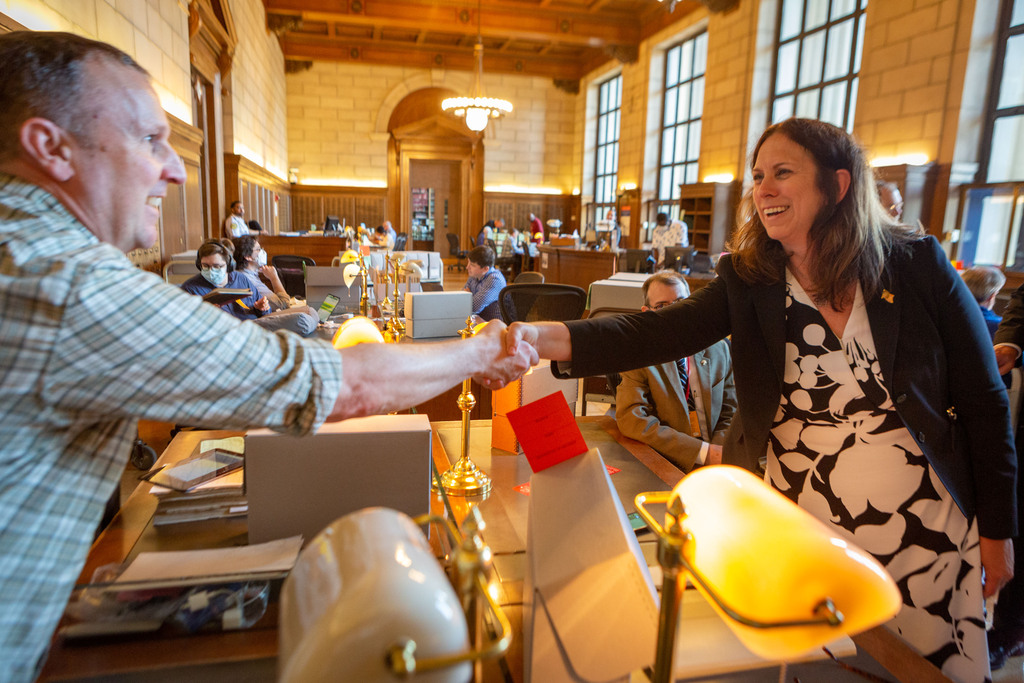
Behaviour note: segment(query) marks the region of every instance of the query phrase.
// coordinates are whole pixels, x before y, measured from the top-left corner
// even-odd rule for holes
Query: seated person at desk
[[[487,240],[494,240],[497,233],[501,231],[504,227],[504,220],[499,218],[488,221],[480,230],[475,240],[476,246],[487,246]]]
[[[506,235],[503,244],[502,253],[506,256],[514,254],[517,255],[522,255],[524,251],[525,236],[516,228],[512,227]]]
[[[684,223],[674,219],[670,221],[669,216],[665,213],[658,213],[656,217],[656,224],[652,236],[651,249],[658,267],[665,267],[665,247],[672,246],[686,247],[689,243],[687,229]]]
[[[477,246],[469,252],[466,267],[468,279],[462,290],[473,293],[472,306],[472,312],[484,320],[500,319],[498,299],[500,292],[506,285],[506,280],[502,273],[494,268],[495,258],[494,252],[488,246]]]
[[[241,289],[249,290],[249,295],[219,306],[223,310],[241,320],[255,320],[270,312],[270,305],[266,297],[257,297],[248,278],[235,270],[233,258],[224,246],[215,240],[209,240],[199,247],[196,258],[196,266],[201,272],[181,284],[181,288],[187,292],[202,297],[218,288]]]
[[[385,223],[376,227],[374,231],[370,236],[371,242],[375,245],[385,247],[388,251],[393,250],[397,234],[391,226],[390,221],[385,221]]]
[[[244,207],[241,201],[236,200],[230,204],[230,212],[223,222],[223,237],[230,238],[238,237],[249,234],[249,226],[244,219]]]
[[[319,323],[317,311],[308,306],[292,306],[290,297],[284,287],[276,268],[267,263],[267,254],[254,236],[243,236],[234,240],[234,260],[237,273],[244,277],[258,298],[265,298],[270,306],[270,313],[259,321],[262,326],[268,329],[286,329],[305,336],[313,335]],[[271,286],[264,285],[261,275],[267,279]]]
[[[505,326],[494,322],[472,338],[431,344],[364,344],[338,350],[325,341],[263,330],[237,321],[132,264],[124,253],[155,244],[161,199],[187,180],[182,160],[170,142],[171,129],[146,70],[118,48],[69,33],[16,31],[0,35],[0,102],[0,262],[4,263],[0,290],[0,466],[0,682],[28,683],[37,679],[55,629],[82,568],[106,502],[118,485],[136,439],[138,418],[233,430],[265,427],[297,436],[314,434],[324,422],[403,409],[429,399],[472,376],[493,389],[514,380],[538,360],[534,350],[510,356],[504,347]]]
[[[685,472],[705,464],[721,463],[722,444],[736,409],[736,396],[730,350],[726,341],[720,341],[688,358],[621,373],[621,381],[616,392],[616,421],[623,434],[649,445]],[[687,297],[690,291],[684,279],[674,271],[660,271],[647,279],[643,284],[644,301],[641,311],[659,310]]]

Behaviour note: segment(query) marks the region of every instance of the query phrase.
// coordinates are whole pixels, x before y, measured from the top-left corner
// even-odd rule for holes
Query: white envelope
[[[524,666],[526,683],[558,683],[562,681],[604,683],[628,679],[630,672],[653,664],[657,635],[658,609],[657,594],[638,543],[597,449],[534,474],[531,479],[527,540],[527,565],[524,586]]]

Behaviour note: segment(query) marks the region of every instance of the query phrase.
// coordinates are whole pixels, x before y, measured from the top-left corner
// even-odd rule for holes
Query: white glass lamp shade
[[[282,589],[279,628],[278,680],[284,683],[311,683],[349,681],[364,683],[393,682],[400,679],[389,669],[385,654],[402,639],[409,638],[416,642],[416,659],[460,654],[469,650],[468,628],[457,596],[418,526],[404,513],[384,508],[367,508],[337,519],[304,548]],[[471,663],[463,663],[451,668],[417,672],[412,680],[428,683],[463,683],[471,677]]]
[[[488,110],[476,107],[468,107],[465,116],[465,121],[468,128],[476,132],[483,131],[486,127],[488,122],[489,114]]]
[[[762,622],[811,620],[823,598],[829,597],[844,619],[838,627],[822,624],[761,629],[746,626],[724,615],[712,599],[708,599],[747,648],[766,659],[790,660],[817,649],[843,635],[861,632],[893,617],[900,609],[901,597],[895,582],[872,556],[835,533],[818,520],[747,471],[733,466],[702,467],[684,478],[674,489],[686,508],[683,528],[691,534],[694,542],[686,557],[728,606],[744,616]]]

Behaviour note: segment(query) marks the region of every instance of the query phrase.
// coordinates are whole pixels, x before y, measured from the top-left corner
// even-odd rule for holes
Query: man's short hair
[[[992,266],[975,266],[966,270],[962,274],[962,278],[976,300],[979,304],[984,302],[1000,291],[1006,281],[1006,277],[1000,269]]]
[[[468,260],[478,266],[488,268],[493,267],[495,260],[495,255],[493,250],[487,246],[477,246],[468,253]]]
[[[229,209],[232,210],[237,206],[243,203],[239,200],[236,200],[230,203]]]
[[[233,239],[233,248],[234,259],[237,264],[245,264],[247,258],[252,257],[258,250],[260,246],[257,238],[250,235],[245,235]]]
[[[661,212],[656,215],[656,225],[667,225],[669,221],[668,213]]]
[[[84,66],[89,59],[110,59],[148,75],[146,71],[127,54],[110,45],[69,33],[19,31],[0,35],[0,62],[3,66],[3,76],[0,81],[0,162],[18,155],[20,128],[26,120],[36,117],[48,119],[73,135],[85,144],[89,143],[89,122],[93,119],[83,109],[83,94]]]
[[[670,287],[681,285],[684,291],[684,297],[688,297],[690,293],[689,285],[680,273],[672,270],[662,270],[653,274],[645,280],[642,286],[643,298],[645,306],[650,306],[648,295],[649,289],[652,284],[657,283]]]
[[[197,270],[202,268],[201,262],[203,258],[216,254],[221,256],[225,261],[228,273],[234,271],[234,261],[232,257],[233,247],[229,249],[220,241],[216,239],[210,239],[203,243],[197,250],[195,263]]]

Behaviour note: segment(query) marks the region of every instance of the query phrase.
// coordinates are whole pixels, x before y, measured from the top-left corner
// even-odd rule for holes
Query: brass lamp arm
[[[690,561],[685,552],[681,552],[677,555],[680,565],[704,591],[707,596],[731,619],[746,626],[759,629],[765,629],[803,626],[826,625],[834,628],[842,624],[844,616],[835,606],[832,598],[826,595],[814,610],[814,614],[821,615],[810,619],[775,621],[762,621],[746,616],[729,606]],[[644,505],[648,500],[654,504],[669,504],[671,492],[639,493],[635,498],[635,506],[645,521],[658,536],[660,545],[665,538],[673,533],[660,525]],[[676,532],[684,535],[683,544],[689,539],[687,532],[681,528]],[[663,556],[659,551],[659,560]]]
[[[390,648],[385,656],[389,666],[395,675],[405,678],[417,672],[448,668],[463,663],[495,658],[503,655],[507,651],[512,639],[511,625],[506,616],[488,590],[485,567],[478,566],[474,578],[475,589],[483,595],[498,627],[498,633],[477,649],[458,654],[430,658],[416,659],[416,643],[410,639],[402,639]],[[462,533],[451,520],[437,515],[427,514],[415,518],[414,522],[418,525],[433,523],[441,525],[447,532],[455,547],[462,546],[465,540]]]

